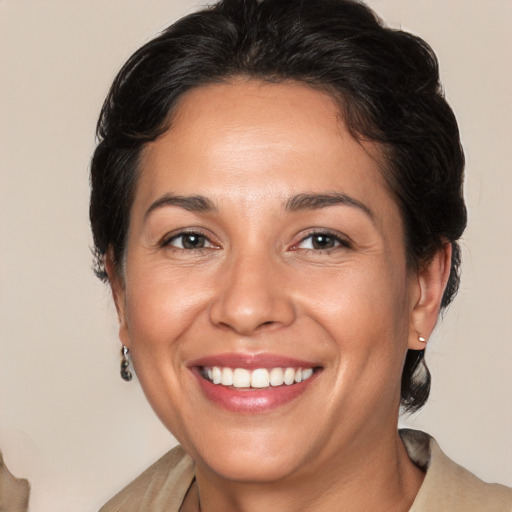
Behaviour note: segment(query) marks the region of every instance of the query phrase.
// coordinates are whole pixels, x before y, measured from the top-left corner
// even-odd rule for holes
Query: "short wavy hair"
[[[375,141],[383,150],[382,173],[399,206],[403,221],[408,264],[414,272],[424,267],[445,243],[452,244],[451,270],[441,307],[446,307],[455,295],[459,281],[460,249],[457,241],[464,231],[467,215],[462,193],[464,161],[456,119],[443,94],[436,56],[426,41],[406,32],[389,28],[363,3],[353,0],[224,0],[179,20],[133,54],[117,75],[102,108],[97,127],[98,144],[92,159],[90,217],[93,235],[96,275],[106,281],[105,258],[110,249],[116,270],[122,266],[130,214],[138,173],[141,150],[170,127],[171,114],[181,96],[190,89],[216,82],[227,82],[239,76],[274,82],[297,81],[327,92],[336,100],[347,127],[356,139]],[[417,410],[427,401],[430,388],[430,375],[424,361],[424,351],[408,350],[402,375],[401,404],[408,411]]]

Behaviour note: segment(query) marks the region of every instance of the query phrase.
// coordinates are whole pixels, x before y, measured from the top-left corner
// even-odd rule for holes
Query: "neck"
[[[193,508],[202,512],[259,512],[263,510],[279,510],[283,512],[322,512],[344,510],[359,512],[405,512],[409,510],[423,480],[424,475],[410,460],[395,428],[391,435],[378,437],[376,442],[371,443],[363,439],[356,439],[349,449],[317,464],[308,463],[300,470],[276,482],[238,482],[224,479],[198,463],[196,467],[196,486],[191,492],[188,502],[196,502]]]

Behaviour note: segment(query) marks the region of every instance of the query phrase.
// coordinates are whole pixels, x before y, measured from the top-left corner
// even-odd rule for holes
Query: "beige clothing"
[[[421,467],[426,469],[426,477],[409,512],[512,512],[512,489],[498,484],[487,484],[449,459],[441,450],[435,440],[423,432],[401,429],[400,434],[411,460]],[[194,479],[194,461],[178,446],[165,455],[101,508],[100,512],[178,512],[186,493]]]

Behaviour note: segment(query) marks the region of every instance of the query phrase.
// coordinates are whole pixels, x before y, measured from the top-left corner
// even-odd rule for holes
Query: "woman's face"
[[[268,84],[256,80],[199,87],[183,97],[170,129],[144,151],[130,222],[123,281],[114,281],[114,292],[120,316],[120,338],[130,349],[138,378],[154,410],[200,466],[230,480],[271,481],[308,471],[371,447],[396,429],[402,366],[410,336],[415,328],[415,309],[420,293],[418,278],[407,270],[401,217],[379,171],[379,150],[370,143],[359,143],[349,135],[330,96],[298,84]]]

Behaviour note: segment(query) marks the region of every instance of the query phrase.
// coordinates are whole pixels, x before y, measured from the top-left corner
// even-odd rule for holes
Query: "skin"
[[[366,511],[408,511],[423,479],[423,473],[410,462],[397,434],[401,372],[407,348],[423,349],[418,334],[428,338],[436,322],[449,269],[450,245],[443,248],[419,274],[407,269],[401,215],[380,173],[380,149],[371,143],[357,141],[348,133],[330,96],[296,83],[270,84],[248,79],[200,87],[185,94],[173,118],[171,128],[144,151],[131,217],[123,276],[115,275],[111,259],[107,266],[120,321],[120,339],[130,350],[137,375],[151,406],[196,462],[196,481],[182,509],[208,511],[330,511],[337,510]],[[264,352],[311,361],[322,367],[304,393],[291,402],[263,413],[243,414],[221,408],[206,397],[189,367],[191,360],[223,353],[256,354]],[[298,194],[334,194],[349,196],[354,204],[334,204],[316,208],[286,209],[286,202]],[[169,195],[206,197],[215,208],[204,212],[162,202]],[[183,248],[183,230],[205,235],[203,249]],[[312,232],[329,232],[327,248],[312,246]]]

